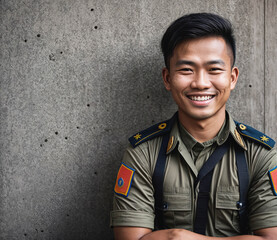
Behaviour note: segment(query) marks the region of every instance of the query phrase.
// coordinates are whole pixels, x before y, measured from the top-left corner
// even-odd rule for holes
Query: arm
[[[115,227],[114,232],[115,240],[214,240],[212,239],[219,240],[226,238],[232,240],[277,240],[277,227],[271,228],[261,229],[254,232],[254,235],[245,235],[230,237],[211,237],[198,234],[182,229],[169,229],[156,231],[152,232],[151,230],[146,228],[128,227]]]
[[[133,227],[115,227],[113,228],[115,240],[137,240],[141,239],[146,235],[152,232],[152,230],[147,228]]]

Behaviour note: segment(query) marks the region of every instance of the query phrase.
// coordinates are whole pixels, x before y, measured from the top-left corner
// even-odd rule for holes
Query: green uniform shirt
[[[204,143],[199,143],[181,126],[176,121],[170,133],[174,140],[167,152],[167,160],[163,186],[164,201],[168,203],[168,207],[164,212],[164,223],[167,228],[182,228],[193,231],[199,187],[199,183],[194,190],[194,183],[200,169],[218,145],[222,145],[227,139],[230,134],[246,151],[250,184],[248,191],[247,205],[249,213],[249,226],[251,231],[277,226],[277,196],[274,195],[268,172],[270,170],[277,166],[277,155],[275,149],[269,150],[262,145],[241,137],[232,118],[226,112],[226,120],[217,136],[213,139]],[[162,137],[158,137],[141,144],[135,148],[130,145],[124,154],[123,163],[135,170],[128,197],[114,195],[113,208],[111,215],[111,226],[126,226],[141,227],[153,229],[155,214],[152,178],[161,145]],[[238,211],[236,204],[239,199],[239,186],[234,148],[231,147],[214,169],[211,186],[206,235],[213,236],[231,236],[240,235]]]

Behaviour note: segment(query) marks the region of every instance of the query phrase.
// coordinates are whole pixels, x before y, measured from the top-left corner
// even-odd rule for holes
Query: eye
[[[210,73],[214,73],[215,74],[220,73],[224,71],[223,69],[214,67],[215,68],[210,68],[209,71]]]
[[[210,71],[220,71],[222,69],[218,68],[210,68],[209,72]]]
[[[178,72],[183,72],[181,73],[188,74],[193,73],[193,70],[190,68],[181,68],[183,69],[179,69]]]

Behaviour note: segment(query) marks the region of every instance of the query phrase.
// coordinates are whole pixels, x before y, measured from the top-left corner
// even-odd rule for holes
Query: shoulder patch
[[[128,197],[129,192],[131,187],[132,182],[135,171],[135,170],[130,167],[129,167],[123,163],[122,163],[118,172],[116,182],[114,189],[115,193],[123,196]]]
[[[268,136],[261,132],[260,132],[252,127],[242,123],[236,122],[237,128],[240,134],[257,142],[270,149],[274,147],[275,143],[275,141]]]
[[[274,194],[277,196],[277,165],[276,167],[269,171],[269,175],[271,182]]]
[[[169,132],[171,129],[174,122],[177,117],[177,111],[172,118],[163,122],[158,123],[142,131],[138,132],[129,138],[129,141],[134,148],[142,143],[155,138],[159,136],[161,136]]]

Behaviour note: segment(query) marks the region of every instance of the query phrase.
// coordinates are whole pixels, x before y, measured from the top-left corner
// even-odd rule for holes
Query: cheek
[[[182,76],[174,76],[173,81],[171,83],[172,88],[173,88],[177,91],[181,91],[189,87],[190,83],[190,79],[186,77]]]
[[[228,90],[231,88],[231,82],[229,78],[227,77],[224,77],[217,79],[213,81],[212,82],[213,86],[219,91],[223,91]]]

